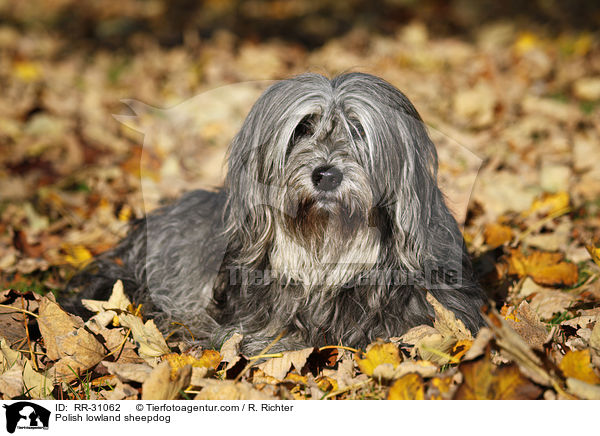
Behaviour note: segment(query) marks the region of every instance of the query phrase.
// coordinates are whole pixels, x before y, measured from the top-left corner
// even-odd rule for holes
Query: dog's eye
[[[289,155],[293,147],[297,142],[299,140],[307,136],[311,136],[314,132],[315,115],[307,115],[299,122],[294,131],[291,137],[287,146],[286,156]]]
[[[353,120],[350,124],[350,128],[352,136],[354,140],[363,140],[363,142],[366,138],[366,134],[364,129],[362,125],[359,121],[355,120]]]
[[[292,143],[303,137],[314,134],[314,115],[307,115],[299,122],[295,129],[291,139]]]

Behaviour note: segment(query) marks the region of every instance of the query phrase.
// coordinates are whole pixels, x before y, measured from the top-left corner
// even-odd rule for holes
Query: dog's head
[[[331,267],[318,275],[335,275],[334,281],[342,282],[355,272],[373,266],[383,250],[391,251],[403,267],[417,270],[426,243],[428,223],[441,198],[436,184],[437,158],[435,148],[417,111],[404,94],[382,79],[363,73],[348,73],[330,80],[318,74],[307,74],[279,82],[267,89],[253,107],[230,149],[226,187],[229,192],[228,227],[241,241],[242,256],[249,263],[268,255],[275,269],[304,282],[313,280],[296,271],[317,271],[325,264],[346,264],[345,273],[332,273]]]

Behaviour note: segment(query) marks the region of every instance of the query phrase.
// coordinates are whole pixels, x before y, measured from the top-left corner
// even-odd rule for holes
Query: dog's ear
[[[225,185],[228,197],[227,207],[226,230],[227,235],[244,251],[239,253],[244,263],[249,264],[259,262],[264,254],[271,239],[272,226],[268,209],[268,199],[271,198],[269,190],[275,188],[265,182],[259,151],[263,142],[269,140],[265,135],[265,129],[259,123],[256,115],[252,110],[230,146],[228,161],[228,170]]]
[[[395,186],[395,195],[392,214],[394,223],[395,248],[398,258],[405,268],[413,272],[421,270],[430,250],[429,246],[431,241],[430,229],[435,217],[439,215],[440,209],[445,207],[441,193],[437,185],[437,156],[435,148],[428,134],[425,126],[415,109],[414,114],[402,112],[395,121],[397,144],[401,157],[402,165]]]

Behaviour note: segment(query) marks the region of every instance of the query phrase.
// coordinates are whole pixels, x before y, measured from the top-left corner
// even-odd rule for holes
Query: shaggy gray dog
[[[259,351],[283,330],[287,332],[277,349],[334,344],[362,347],[378,337],[398,336],[414,325],[431,324],[435,313],[425,298],[428,291],[459,318],[475,333],[483,322],[479,310],[485,298],[475,279],[458,225],[449,211],[437,184],[437,154],[418,113],[408,99],[390,84],[369,74],[349,73],[330,80],[318,74],[307,74],[273,84],[256,102],[230,147],[226,183],[219,192],[195,191],[138,221],[120,245],[102,256],[72,280],[68,287],[82,290],[69,306],[81,313],[79,298],[103,299],[109,295],[115,281],[121,278],[128,293],[165,332],[171,329],[173,320],[185,324],[203,344],[217,345],[234,331],[244,334],[244,352],[253,353]]]

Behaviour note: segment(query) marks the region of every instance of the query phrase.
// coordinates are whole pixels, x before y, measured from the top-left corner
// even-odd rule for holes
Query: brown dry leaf
[[[562,253],[555,253],[535,251],[528,255],[524,255],[519,249],[511,249],[508,261],[509,270],[509,274],[514,274],[520,277],[530,276],[537,284],[552,286],[559,285],[572,286],[576,284],[578,280],[578,270],[576,265],[569,262],[564,262]]]
[[[405,375],[394,382],[389,391],[387,400],[424,400],[424,382],[420,375],[412,373]]]
[[[542,390],[531,382],[521,374],[517,365],[513,364],[496,368],[492,363],[488,352],[487,354],[478,360],[462,363],[459,368],[462,373],[464,378],[463,382],[456,391],[454,399],[469,400],[502,400],[537,399],[542,392]]]
[[[123,382],[133,381],[139,383],[145,382],[153,370],[153,368],[146,364],[107,362],[105,361],[101,363],[108,369],[109,373],[117,376]]]
[[[495,223],[490,223],[485,226],[484,233],[484,239],[486,244],[492,248],[495,248],[508,242],[512,239],[512,230],[509,226],[501,224]]]
[[[410,330],[406,334],[402,336],[402,340],[415,345],[412,355],[417,352],[422,359],[430,361],[440,365],[453,361],[457,362],[459,359],[452,356],[451,351],[452,347],[459,341],[465,341],[463,345],[473,340],[471,333],[466,327],[463,322],[456,317],[453,312],[443,306],[429,293],[427,293],[426,299],[432,306],[435,312],[434,328],[427,326],[419,326]]]
[[[54,387],[52,371],[41,373],[34,370],[30,361],[25,358],[22,376],[23,378],[23,384],[26,392],[34,399],[53,399],[52,394]]]
[[[122,326],[130,328],[133,338],[139,345],[139,355],[152,365],[155,358],[171,352],[164,338],[152,320],[149,320],[145,323],[138,317],[128,313],[122,313],[117,316]]]
[[[373,343],[367,347],[366,353],[362,353],[364,357],[360,357],[359,352],[354,356],[360,370],[365,374],[369,376],[373,376],[375,369],[381,365],[388,364],[394,369],[402,362],[397,346],[391,343]]]
[[[243,335],[238,333],[234,333],[231,337],[224,342],[221,348],[220,352],[223,361],[227,362],[226,370],[232,367],[241,359],[240,351]]]
[[[61,357],[52,368],[57,379],[61,381],[71,381],[77,379],[80,373],[91,368],[100,362],[105,357],[105,349],[95,337],[95,336],[82,327],[63,336],[56,336],[55,340],[59,350]]]
[[[416,345],[419,341],[428,336],[439,334],[439,333],[436,329],[429,325],[420,325],[422,326],[417,326],[410,329],[405,334],[400,337],[400,341],[412,345]]]
[[[544,343],[548,336],[548,332],[544,324],[540,320],[538,316],[531,308],[529,304],[524,300],[513,313],[516,319],[506,319],[507,324],[511,327],[533,348],[541,351]]]
[[[264,391],[260,391],[253,387],[250,383],[243,381],[239,382],[235,382],[232,380],[225,380],[203,379],[199,385],[203,390],[193,399],[200,400],[271,400],[275,399]]]
[[[555,381],[553,377],[545,367],[539,356],[537,356],[523,338],[508,325],[507,321],[502,318],[494,308],[488,314],[484,316],[495,338],[495,342],[502,350],[502,352],[516,362],[524,373],[531,379],[537,383],[547,386],[551,386]]]
[[[7,307],[0,307],[0,338],[3,338],[9,341],[10,343],[14,343],[21,339],[26,337],[26,331],[22,320],[27,316],[17,310],[17,306],[13,305],[16,309],[12,309]]]
[[[558,290],[547,289],[538,293],[531,299],[530,306],[542,319],[550,319],[556,313],[561,313],[568,309],[575,300],[577,298],[565,292]]]
[[[582,399],[593,400],[600,400],[600,386],[587,383],[578,379],[569,377],[566,381],[567,387],[570,393]]]
[[[89,310],[96,313],[99,313],[107,311],[112,311],[116,316],[117,312],[126,311],[131,306],[131,302],[125,294],[123,284],[121,280],[117,280],[114,284],[111,295],[107,301],[84,299],[81,300],[82,304]]]
[[[596,318],[594,327],[593,327],[591,335],[589,341],[590,346],[597,351],[600,352],[600,316],[599,314]]]
[[[191,376],[191,366],[187,365],[182,368],[176,375],[174,379],[171,377],[172,369],[168,361],[163,361],[151,373],[142,386],[142,400],[173,400],[177,399],[181,396],[181,392],[190,384]]]
[[[453,337],[457,340],[472,340],[473,338],[471,332],[466,327],[462,321],[458,319],[452,311],[446,308],[434,298],[431,293],[427,293],[426,297],[428,302],[432,305],[435,312],[434,328],[444,337]]]
[[[115,383],[110,390],[103,390],[98,393],[101,399],[103,398],[107,400],[137,400],[139,391],[128,384],[123,383],[121,380],[117,379]]]
[[[145,362],[143,358],[139,356],[136,350],[136,346],[131,340],[125,340],[124,328],[112,329],[103,328],[97,331],[92,331],[96,334],[101,336],[104,340],[104,345],[109,352],[114,352],[113,356],[118,362],[123,364],[127,363],[138,364]]]
[[[565,376],[574,378],[593,385],[600,384],[600,378],[594,371],[590,363],[590,352],[588,348],[584,350],[574,351],[571,350],[567,352],[560,362],[559,366]]]
[[[55,301],[51,300],[49,296],[45,296],[40,300],[39,313],[37,320],[44,342],[47,351],[47,355],[50,360],[57,360],[66,355],[61,350],[57,342],[59,339],[71,334],[83,326],[83,322],[80,318],[69,314],[62,309]]]
[[[283,353],[282,357],[274,357],[256,366],[260,369],[267,375],[273,377],[278,380],[283,380],[288,372],[292,369],[292,365],[299,373],[306,364],[308,357],[315,352],[316,348],[307,348],[301,350]]]
[[[47,355],[50,360],[58,360],[52,369],[56,378],[62,381],[71,381],[77,378],[80,373],[98,364],[105,355],[105,349],[92,334],[83,327],[81,319],[68,314],[55,302],[46,296],[40,300],[39,315],[37,320],[47,351]]]
[[[438,367],[432,363],[426,360],[410,361],[407,360],[401,363],[395,369],[393,375],[390,379],[397,379],[406,375],[406,374],[413,373],[417,374],[425,378],[434,376],[438,372]]]
[[[20,364],[15,364],[11,368],[0,375],[0,393],[2,394],[2,398],[9,399],[14,398],[21,395],[25,392],[24,388],[23,377],[23,366]]]
[[[484,353],[490,341],[494,336],[491,330],[486,327],[482,327],[479,331],[475,339],[463,357],[463,360],[472,360],[478,357]]]

